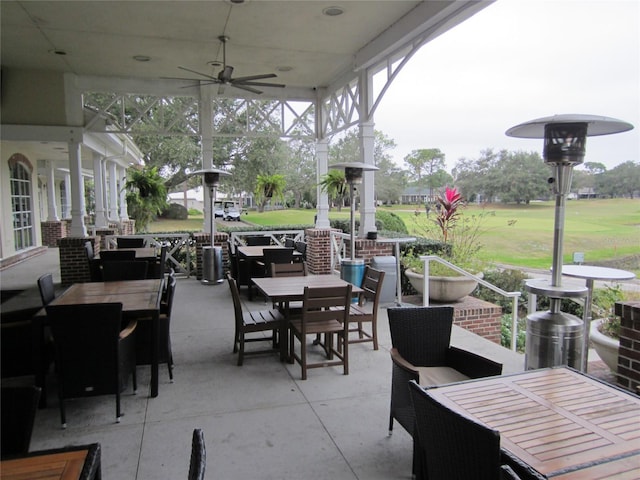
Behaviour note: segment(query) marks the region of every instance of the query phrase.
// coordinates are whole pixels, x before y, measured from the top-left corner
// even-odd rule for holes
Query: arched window
[[[33,211],[32,207],[31,184],[31,172],[22,160],[23,156],[22,155],[13,155],[9,162],[10,172],[11,200],[15,249],[17,251],[30,247],[34,245]]]

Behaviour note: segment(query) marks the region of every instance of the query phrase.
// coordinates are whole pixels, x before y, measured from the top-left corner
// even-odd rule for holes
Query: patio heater
[[[348,162],[330,165],[328,168],[333,169],[344,169],[345,173],[345,181],[349,184],[350,192],[350,260],[343,259],[341,266],[341,278],[360,287],[364,273],[364,259],[355,259],[355,204],[354,202],[356,186],[362,183],[364,171],[375,171],[380,169],[376,166],[360,162]]]
[[[579,369],[582,363],[582,341],[583,329],[582,320],[575,316],[560,311],[562,298],[587,297],[587,287],[562,287],[563,238],[566,200],[570,191],[573,169],[577,165],[583,163],[586,149],[586,137],[605,135],[626,131],[634,128],[631,124],[612,118],[592,115],[566,114],[536,119],[513,127],[506,131],[507,136],[526,138],[544,138],[543,159],[552,169],[552,175],[548,181],[552,186],[555,197],[555,213],[553,255],[551,280],[531,280],[526,282],[525,289],[535,295],[541,294],[550,297],[550,309],[545,312],[532,312],[527,318],[525,362],[525,369],[543,368],[560,365],[566,365]]]
[[[203,175],[205,184],[209,190],[209,198],[210,232],[211,238],[209,247],[203,247],[202,258],[203,265],[202,284],[218,284],[223,282],[222,265],[222,248],[214,246],[215,226],[214,204],[216,195],[216,189],[219,184],[220,176],[230,176],[231,174],[223,170],[211,168],[209,169],[203,169],[192,172],[191,175]]]

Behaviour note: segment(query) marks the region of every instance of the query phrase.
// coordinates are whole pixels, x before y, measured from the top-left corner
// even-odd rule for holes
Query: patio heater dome
[[[545,163],[554,169],[553,177],[549,179],[556,197],[555,208],[553,259],[551,283],[531,280],[526,283],[525,289],[532,294],[541,294],[550,297],[550,311],[532,313],[527,318],[525,365],[526,369],[549,367],[563,364],[586,370],[586,350],[582,345],[584,336],[588,334],[588,318],[584,318],[584,323],[574,316],[560,311],[561,299],[586,296],[587,288],[579,289],[563,288],[561,284],[563,251],[564,212],[566,199],[570,191],[573,169],[577,165],[583,163],[586,149],[586,137],[612,134],[631,130],[633,125],[618,119],[603,116],[576,114],[565,114],[535,119],[515,126],[506,131],[507,136],[526,138],[544,138],[543,156]]]

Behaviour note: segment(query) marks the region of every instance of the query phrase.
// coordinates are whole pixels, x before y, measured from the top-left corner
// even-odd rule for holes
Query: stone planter
[[[599,325],[602,323],[603,319],[592,320],[590,327],[590,339],[598,355],[611,371],[617,373],[618,363],[618,358],[619,340],[610,337],[601,333],[598,329]]]
[[[463,276],[449,277],[451,276],[429,276],[429,297],[430,301],[446,303],[455,302],[470,294],[474,291],[478,284],[476,280]],[[424,275],[409,269],[404,272],[414,289],[424,294]],[[482,278],[483,274],[479,273],[475,275]]]

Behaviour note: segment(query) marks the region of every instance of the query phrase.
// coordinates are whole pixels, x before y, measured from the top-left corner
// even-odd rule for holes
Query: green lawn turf
[[[587,263],[634,256],[640,258],[640,200],[620,199],[605,200],[574,200],[566,202],[564,234],[564,263],[572,263],[572,252],[584,252]],[[552,260],[555,202],[537,202],[529,205],[486,205],[484,209],[495,213],[487,217],[481,239],[484,245],[481,255],[484,259],[499,263],[535,268],[550,268]],[[288,209],[259,213],[253,211],[241,218],[246,221],[263,226],[312,224],[316,211]],[[202,217],[187,221],[158,221],[150,225],[150,231],[173,231],[168,228],[184,231],[202,231]],[[412,231],[416,210],[424,220],[425,215],[424,206],[401,205],[390,207],[380,207],[381,210],[390,210],[400,216]],[[349,210],[344,208],[342,212],[330,211],[330,218],[349,219]],[[640,273],[640,267],[637,258],[634,263],[618,266]],[[463,212],[470,213],[480,211],[481,207],[470,205]]]

